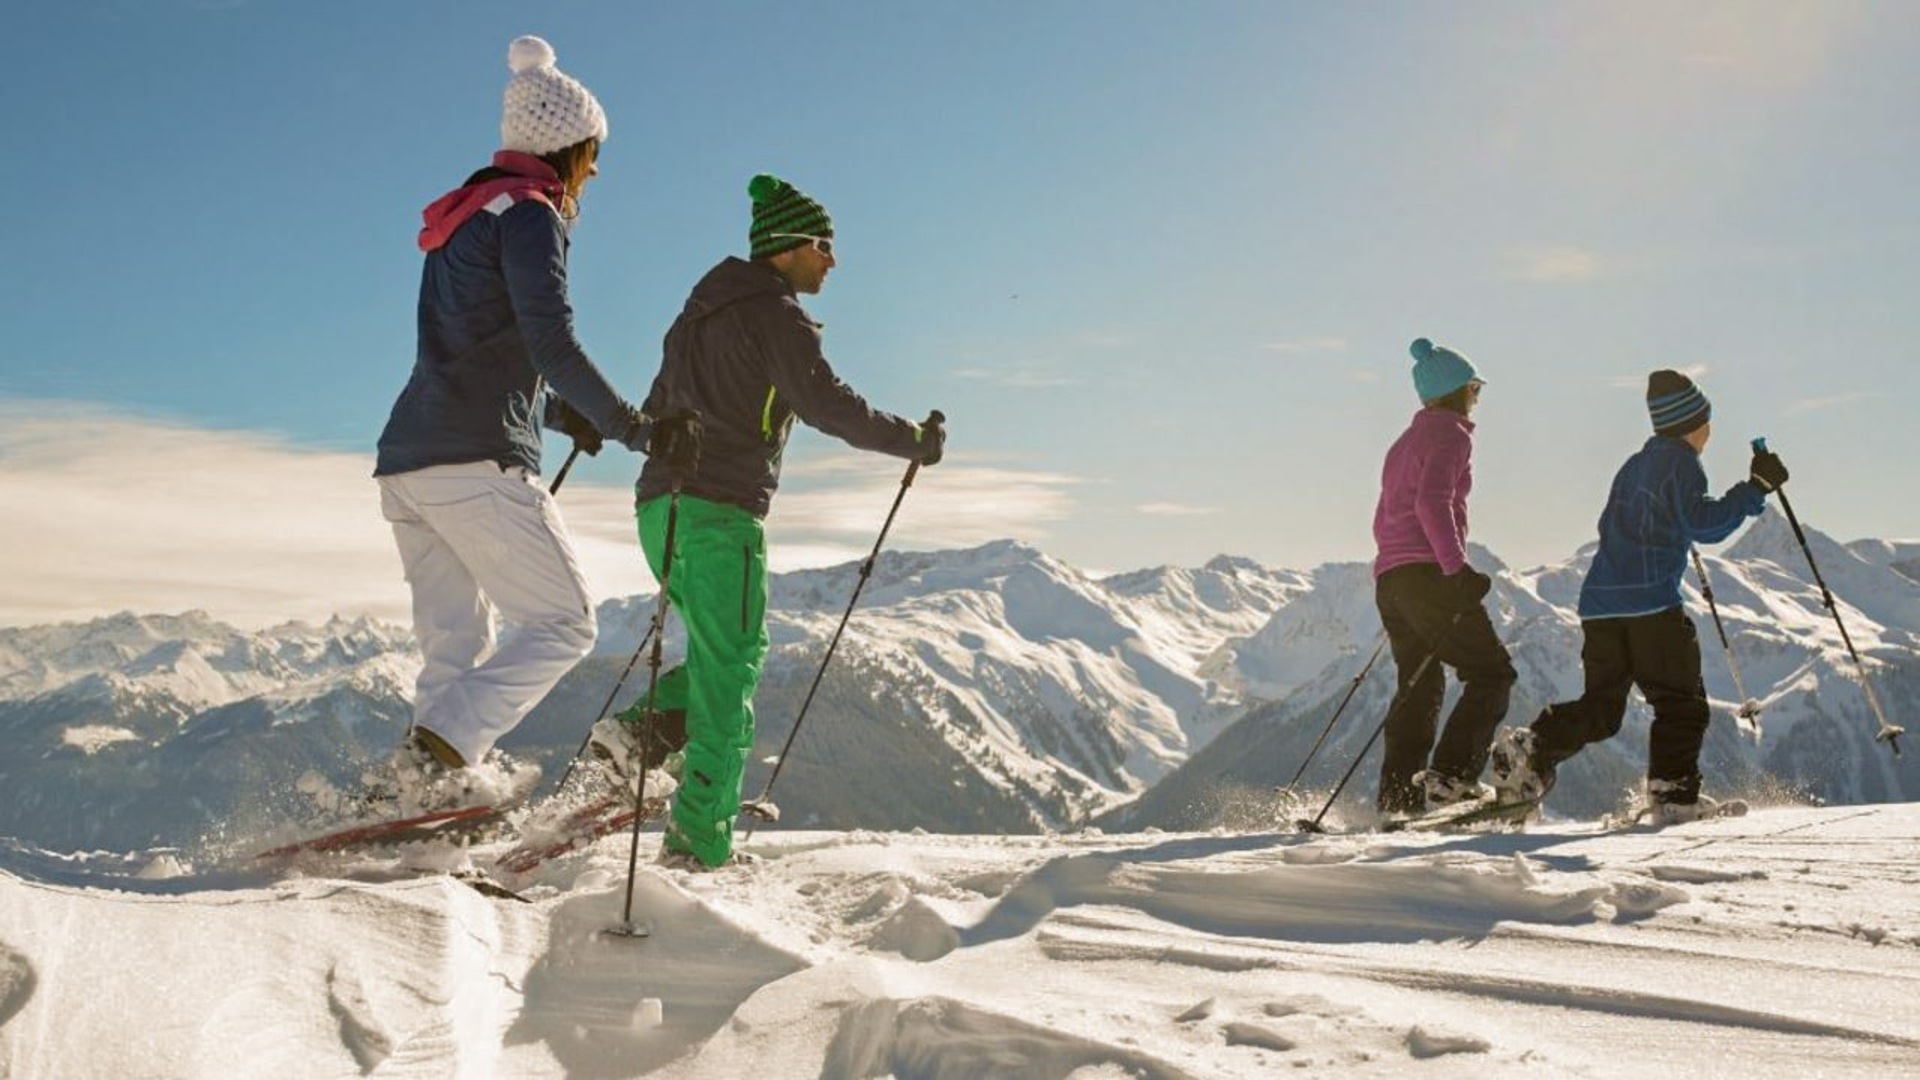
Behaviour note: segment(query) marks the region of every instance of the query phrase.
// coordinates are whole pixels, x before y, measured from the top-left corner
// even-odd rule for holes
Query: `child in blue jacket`
[[[1764,509],[1764,497],[1789,478],[1784,464],[1770,451],[1755,451],[1748,477],[1714,499],[1699,457],[1711,434],[1711,405],[1685,374],[1662,369],[1651,374],[1646,398],[1655,434],[1618,470],[1599,523],[1600,541],[1579,597],[1585,689],[1579,700],[1551,705],[1527,728],[1503,728],[1492,749],[1493,784],[1503,801],[1543,797],[1553,784],[1556,767],[1588,745],[1619,733],[1631,688],[1637,684],[1654,712],[1649,738],[1647,793],[1653,818],[1658,824],[1685,821],[1712,814],[1716,802],[1700,794],[1699,757],[1709,720],[1696,627],[1683,609],[1680,585],[1693,543],[1718,543]]]

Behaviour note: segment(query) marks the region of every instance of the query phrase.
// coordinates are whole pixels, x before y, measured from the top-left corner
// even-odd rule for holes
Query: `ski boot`
[[[663,769],[675,779],[679,778],[687,740],[686,714],[682,709],[655,713],[650,742],[643,753],[639,744],[646,717],[644,707],[634,706],[618,714],[598,720],[591,730],[588,742],[590,753],[619,779],[629,781],[642,770]]]
[[[1426,807],[1429,812],[1450,808],[1462,807],[1466,804],[1493,799],[1495,793],[1493,788],[1477,781],[1454,777],[1437,770],[1429,769],[1415,773],[1414,780],[1424,791]]]
[[[1537,802],[1543,800],[1555,783],[1555,768],[1540,761],[1537,751],[1538,735],[1529,727],[1504,727],[1497,735],[1490,754],[1492,784],[1497,800],[1502,803]]]

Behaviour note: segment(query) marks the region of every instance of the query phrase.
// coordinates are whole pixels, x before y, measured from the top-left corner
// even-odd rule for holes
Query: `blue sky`
[[[1466,352],[1490,382],[1478,416],[1472,537],[1519,566],[1559,560],[1590,540],[1611,472],[1645,438],[1644,375],[1663,365],[1693,372],[1716,406],[1708,471],[1722,486],[1744,475],[1747,438],[1764,433],[1788,461],[1802,519],[1841,538],[1920,536],[1913,405],[1920,400],[1920,225],[1910,197],[1920,149],[1920,5],[1901,3],[1221,3],[711,4],[76,0],[12,13],[0,186],[12,211],[0,266],[0,537],[21,573],[0,622],[197,606],[244,621],[367,609],[393,615],[403,593],[370,480],[371,446],[412,360],[418,212],[494,149],[508,40],[538,32],[607,108],[612,133],[576,233],[570,269],[581,338],[617,384],[639,396],[657,363],[659,338],[701,272],[744,245],[749,175],[778,172],[834,213],[842,262],[813,309],[839,372],[882,408],[950,415],[950,460],[917,484],[894,534],[902,546],[946,546],[1014,535],[1089,570],[1196,563],[1224,551],[1287,567],[1367,557],[1380,456],[1415,408],[1405,345],[1422,334]],[[898,468],[805,436],[769,523],[779,566],[863,555],[898,483]],[[613,451],[575,471],[562,498],[607,594],[647,587],[622,501],[637,461]]]

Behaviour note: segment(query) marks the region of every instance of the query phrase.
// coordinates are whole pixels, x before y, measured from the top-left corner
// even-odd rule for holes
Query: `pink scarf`
[[[423,212],[424,225],[418,235],[417,242],[421,252],[431,252],[445,245],[463,223],[504,193],[515,203],[531,197],[554,207],[566,191],[556,171],[545,162],[534,156],[514,151],[498,151],[493,155],[492,166],[515,174],[455,189],[431,203]]]

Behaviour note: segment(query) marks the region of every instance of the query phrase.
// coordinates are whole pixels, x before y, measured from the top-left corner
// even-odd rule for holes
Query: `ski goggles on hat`
[[[767,233],[767,239],[791,238],[809,241],[814,250],[827,257],[834,257],[834,240],[830,237],[821,237],[808,234],[788,233]]]

